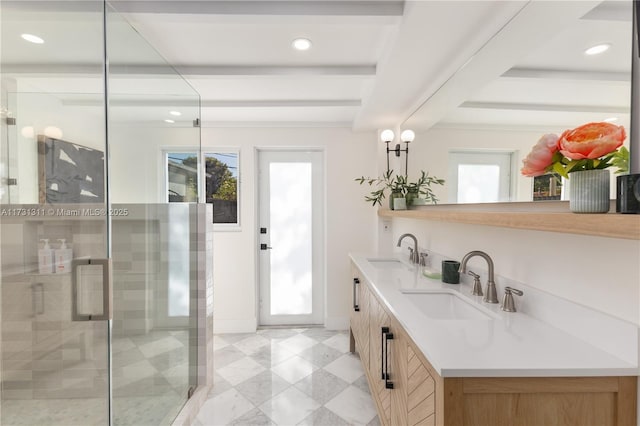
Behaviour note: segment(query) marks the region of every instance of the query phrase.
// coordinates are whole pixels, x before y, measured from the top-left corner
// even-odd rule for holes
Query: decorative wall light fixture
[[[389,143],[393,141],[394,137],[393,131],[389,129],[382,131],[380,136],[382,141],[387,145],[386,149],[387,157],[387,172],[390,168],[389,163],[389,156],[390,152],[395,152],[395,157],[399,157],[403,151],[406,155],[405,160],[405,175],[409,174],[408,173],[408,148],[409,144],[415,139],[415,135],[414,131],[408,129],[403,131],[400,136],[401,141],[405,143],[405,148],[401,149],[401,144],[396,144],[394,149],[389,149]]]

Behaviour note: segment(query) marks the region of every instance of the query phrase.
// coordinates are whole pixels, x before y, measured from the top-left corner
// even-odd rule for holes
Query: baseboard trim
[[[325,328],[329,330],[348,330],[349,328],[350,320],[348,316],[346,317],[327,317],[325,320]]]
[[[256,318],[246,319],[214,319],[214,334],[235,333],[255,333],[257,328],[257,323]]]

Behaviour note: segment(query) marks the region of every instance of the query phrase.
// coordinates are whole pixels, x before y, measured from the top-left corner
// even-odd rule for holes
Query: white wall
[[[256,163],[255,148],[315,147],[324,149],[325,155],[326,225],[326,306],[325,325],[330,328],[346,329],[348,325],[349,305],[351,299],[349,251],[371,251],[375,241],[376,211],[362,199],[367,189],[358,185],[353,178],[363,175],[376,175],[375,133],[353,133],[349,128],[202,128],[203,150],[212,147],[240,149],[241,213],[241,230],[237,232],[216,232],[214,236],[214,327],[216,332],[254,332],[257,323],[256,314],[257,280],[256,276],[257,240],[255,171]]]

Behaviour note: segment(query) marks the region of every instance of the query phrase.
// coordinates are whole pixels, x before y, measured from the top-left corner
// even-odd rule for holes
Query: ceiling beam
[[[112,0],[108,2],[118,11],[124,13],[177,14],[220,15],[305,16],[403,16],[404,1],[398,0],[361,1],[355,0],[333,1],[285,1],[197,0]],[[32,12],[94,12],[102,9],[101,3],[95,1],[77,0],[3,0],[2,5],[6,10]]]
[[[172,67],[168,65],[138,65],[134,64],[124,65],[114,65],[109,68],[111,73],[117,75],[174,75],[179,74],[185,77],[248,76],[376,76],[376,65],[294,66],[232,66],[179,66]],[[3,74],[26,74],[39,75],[43,74],[53,77],[60,76],[64,77],[70,74],[78,74],[100,76],[102,69],[100,64],[3,64],[2,70]]]
[[[631,72],[605,72],[578,70],[562,70],[546,69],[524,68],[513,68],[503,73],[500,77],[515,78],[540,79],[567,80],[583,80],[598,81],[621,82],[630,82],[631,76]]]
[[[189,0],[173,1],[156,1],[116,0],[110,2],[118,11],[128,13],[204,14],[227,15],[269,15],[290,16],[295,15],[318,16],[402,16],[404,7],[404,1],[351,1],[347,0],[341,1],[232,1],[193,1]]]
[[[475,102],[469,101],[461,104],[459,108],[487,109],[498,110],[540,111],[549,112],[571,112],[594,113],[629,114],[629,106],[610,106],[570,105],[545,104],[537,103],[519,103],[497,102]]]
[[[361,107],[361,99],[301,99],[299,100],[203,100],[199,103],[202,108],[286,108],[290,107],[303,108],[310,108],[325,107],[329,108],[340,107]],[[118,107],[197,107],[198,105],[193,99],[145,99],[111,99],[108,105]],[[62,100],[62,104],[66,106],[98,106],[103,104],[103,100],[99,99],[88,99],[84,98],[80,99],[67,98]]]

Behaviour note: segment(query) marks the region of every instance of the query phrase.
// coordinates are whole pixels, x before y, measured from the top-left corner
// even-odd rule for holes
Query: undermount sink
[[[400,261],[396,259],[386,258],[371,258],[366,260],[375,268],[380,269],[400,269],[406,266]]]
[[[489,320],[493,319],[493,315],[483,310],[479,307],[474,306],[472,302],[466,300],[455,292],[437,291],[403,290],[401,292],[407,296],[408,300],[420,310],[423,314],[432,319],[441,320]]]

